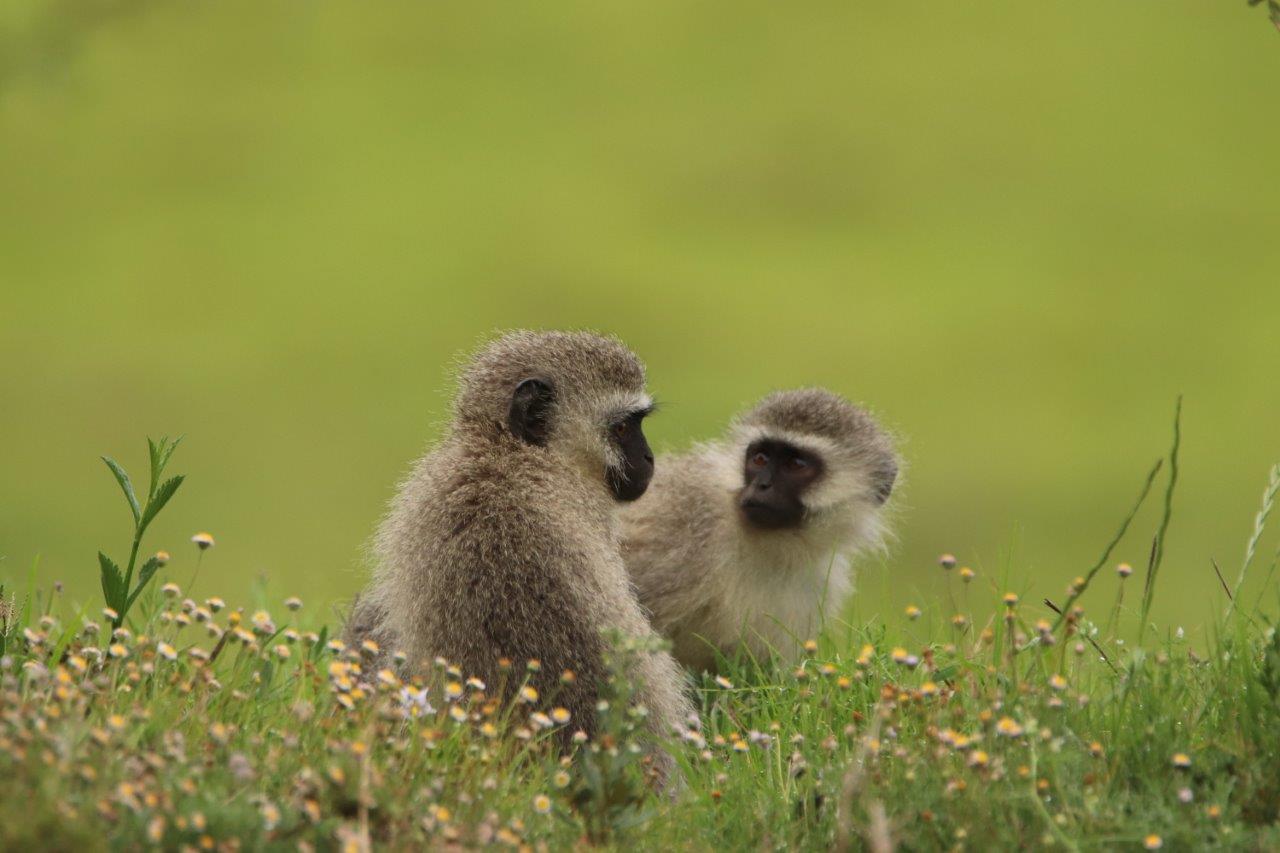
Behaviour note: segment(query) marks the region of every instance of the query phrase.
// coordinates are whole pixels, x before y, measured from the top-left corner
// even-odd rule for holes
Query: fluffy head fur
[[[642,363],[618,341],[588,333],[513,332],[485,346],[461,372],[452,425],[442,443],[421,459],[400,489],[375,538],[375,574],[348,623],[350,642],[372,637],[386,650],[404,651],[410,669],[425,673],[438,655],[509,697],[524,676],[524,662],[538,658],[542,667],[531,680],[544,698],[571,710],[569,729],[593,731],[597,688],[604,675],[604,629],[642,638],[653,634],[635,598],[620,557],[615,517],[617,504],[605,481],[606,466],[615,465],[606,431],[621,413],[648,406]],[[643,655],[634,677],[644,684],[639,698],[648,708],[655,729],[665,734],[689,713],[681,672],[666,652]],[[528,443],[512,434],[506,420],[515,387],[530,377],[548,383],[554,392],[545,443]],[[504,656],[518,666],[511,674],[498,666]],[[578,676],[570,685],[559,683],[564,669]]]
[[[880,546],[884,535],[884,505],[900,467],[890,438],[866,411],[822,388],[776,392],[736,418],[724,439],[696,447],[685,455],[661,458],[647,495],[623,510],[623,555],[642,604],[650,611],[655,628],[673,641],[676,658],[694,669],[714,669],[716,650],[730,657],[743,650],[765,658],[772,649],[787,658],[830,617],[834,616],[853,589],[851,559],[858,552]],[[796,529],[760,530],[745,524],[736,501],[743,484],[743,462],[747,447],[759,439],[781,440],[822,457],[825,472],[803,497],[806,507],[803,525]]]

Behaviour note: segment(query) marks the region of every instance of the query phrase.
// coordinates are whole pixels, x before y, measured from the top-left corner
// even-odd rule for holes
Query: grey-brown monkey
[[[384,649],[404,652],[409,672],[426,672],[438,656],[510,698],[524,676],[524,663],[535,658],[541,666],[529,676],[538,693],[571,711],[563,742],[574,729],[595,735],[598,688],[605,676],[606,630],[644,639],[654,636],[628,581],[620,554],[616,515],[619,503],[640,497],[650,482],[654,462],[640,424],[652,408],[640,360],[618,341],[581,332],[512,332],[485,346],[462,372],[450,426],[441,443],[420,460],[400,489],[374,540],[374,578],[357,603],[347,628],[348,643],[372,638]],[[637,657],[638,701],[647,708],[652,731],[668,735],[691,711],[679,665],[664,651]],[[499,662],[504,658],[521,667],[513,676]],[[576,677],[562,684],[566,669]]]
[[[685,455],[663,458],[648,494],[623,510],[623,555],[641,602],[651,614],[654,627],[672,641],[675,657],[693,670],[715,670],[717,651],[730,658],[744,650],[762,659],[773,649],[786,660],[839,609],[853,589],[852,556],[883,541],[883,508],[893,488],[900,465],[891,440],[868,413],[835,394],[818,388],[774,393],[735,419],[725,439],[695,447]]]

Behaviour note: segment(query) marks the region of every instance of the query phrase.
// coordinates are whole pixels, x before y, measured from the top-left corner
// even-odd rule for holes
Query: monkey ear
[[[548,381],[538,378],[526,378],[517,385],[513,393],[508,416],[508,425],[513,435],[525,443],[536,446],[545,446],[550,432],[550,416],[554,395],[553,387]]]
[[[898,475],[898,466],[895,462],[891,462],[886,466],[875,473],[875,497],[878,505],[882,505],[887,501],[891,494]]]

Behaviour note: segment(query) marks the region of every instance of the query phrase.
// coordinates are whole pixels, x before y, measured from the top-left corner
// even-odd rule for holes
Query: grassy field
[[[592,844],[610,849],[1175,849],[1276,849],[1280,833],[1280,637],[1253,600],[1200,590],[1218,614],[1207,642],[1139,621],[1161,584],[1159,547],[1136,571],[1111,559],[1134,514],[1128,515],[1086,576],[1072,579],[1053,609],[1013,592],[1024,579],[1013,572],[995,579],[1002,596],[989,596],[967,566],[940,559],[932,596],[895,618],[826,626],[797,667],[742,663],[698,683],[699,717],[663,747],[676,755],[681,779],[671,795],[653,796],[644,782],[646,758],[624,679],[605,687],[601,735],[560,760],[552,750],[554,729],[575,724],[550,696],[530,695],[508,708],[488,697],[496,690],[453,670],[433,689],[363,665],[372,650],[344,648],[309,600],[258,594],[240,607],[217,596],[208,571],[182,586],[166,564],[128,605],[110,581],[102,584],[115,610],[69,606],[82,590],[33,589],[7,599],[0,618],[0,843],[4,849],[345,849],[500,845],[548,851]],[[1177,446],[1139,496],[1161,505],[1157,546],[1168,536]],[[1246,550],[1255,553],[1280,484],[1277,466]],[[167,491],[159,478],[138,499],[144,521]],[[1108,601],[1093,584],[1106,574],[1116,578],[1122,592]],[[1258,567],[1273,598],[1275,561],[1260,553]],[[523,679],[524,663],[514,662],[509,677]]]

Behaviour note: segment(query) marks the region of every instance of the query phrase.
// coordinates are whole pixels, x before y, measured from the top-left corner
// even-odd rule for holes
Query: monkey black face
[[[630,412],[612,424],[609,429],[609,439],[617,449],[622,460],[621,468],[609,467],[606,472],[606,481],[617,500],[627,502],[636,500],[644,494],[650,483],[654,470],[654,457],[642,429],[642,421],[652,410],[647,408]]]
[[[747,523],[759,529],[775,530],[799,527],[803,523],[805,511],[803,496],[807,489],[823,475],[824,465],[820,457],[782,441],[762,438],[747,447],[744,463],[744,486],[739,495],[739,507]]]

